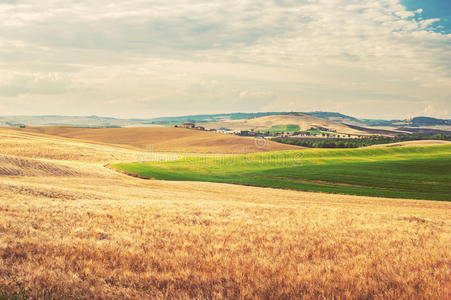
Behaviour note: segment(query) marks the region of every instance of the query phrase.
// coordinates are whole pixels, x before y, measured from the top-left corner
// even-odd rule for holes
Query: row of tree
[[[308,139],[285,137],[275,138],[274,141],[286,144],[308,147],[315,148],[356,148],[380,144],[394,143],[398,142],[420,140],[446,140],[451,141],[451,134],[439,134],[417,133],[406,135],[401,135],[394,137],[373,137],[358,139],[340,138],[318,139],[314,139],[308,138]]]

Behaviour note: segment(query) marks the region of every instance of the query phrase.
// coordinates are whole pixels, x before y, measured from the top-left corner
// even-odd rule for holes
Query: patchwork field
[[[451,200],[451,144],[446,145],[422,147],[404,147],[349,149],[288,151],[253,154],[229,157],[188,157],[177,160],[160,162],[113,164],[112,167],[128,173],[137,174],[143,177],[168,180],[206,181],[310,191],[385,197],[440,200]]]
[[[451,294],[451,203],[444,201],[423,201],[316,193],[205,182],[144,180],[124,175],[103,166],[108,163],[143,160],[172,160],[181,156],[174,153],[154,155],[104,144],[83,142],[33,133],[0,129],[0,299],[74,299],[318,299],[448,299]],[[441,150],[428,150],[423,154],[434,158],[441,151],[445,157],[449,148],[436,148]],[[324,154],[322,159],[325,164],[342,158]],[[395,154],[398,158],[415,154],[406,152]],[[355,160],[357,155],[350,155],[348,160]]]

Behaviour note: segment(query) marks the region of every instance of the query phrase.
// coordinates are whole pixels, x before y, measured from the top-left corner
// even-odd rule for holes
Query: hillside
[[[346,115],[340,113],[332,112],[323,112],[317,111],[319,112],[306,112],[305,114],[325,119],[336,122],[354,125],[360,126],[365,125],[360,119]]]
[[[86,174],[75,168],[59,163],[52,162],[39,159],[34,159],[18,157],[0,154],[0,176],[64,176],[68,177],[86,175]]]
[[[0,128],[0,299],[41,299],[37,295],[45,295],[46,299],[286,299],[296,296],[307,299],[353,298],[446,299],[449,294],[450,228],[450,202],[391,199],[304,192],[205,182],[182,182],[136,179],[103,167],[106,162],[135,161],[144,153],[115,146],[30,132]]]
[[[249,130],[251,129],[263,131],[268,130],[273,126],[296,125],[300,127],[300,130],[304,131],[308,130],[312,127],[323,127],[341,134],[347,134],[366,135],[370,134],[363,129],[355,129],[344,124],[304,114],[298,113],[296,114],[278,115],[261,117],[257,118],[242,120],[237,120],[221,122],[209,123],[203,125],[207,128],[219,129],[220,128],[228,128],[234,130]]]
[[[112,145],[82,141],[74,139],[63,138],[57,136],[4,128],[0,128],[0,145],[1,153],[5,155],[26,158],[65,161],[65,162],[76,161],[91,163],[106,163],[116,161],[134,161],[151,160],[152,156],[148,153],[126,148],[134,148],[125,146],[119,148]]]
[[[119,145],[141,150],[167,152],[213,153],[222,153],[226,154],[268,151],[301,149],[299,147],[267,141],[265,143],[257,145],[255,139],[225,134],[179,128],[167,127],[114,128],[87,128],[65,127],[29,127],[31,128],[19,129],[17,131],[32,133],[49,135],[94,142],[106,144]]]
[[[214,157],[206,159],[190,158],[161,162],[116,164],[112,166],[127,173],[149,178],[184,181],[203,181],[229,183],[287,189],[367,196],[418,199],[443,200],[450,200],[451,192],[451,142],[446,145],[430,146],[347,149],[339,149],[327,150],[323,149],[242,155],[218,160]]]

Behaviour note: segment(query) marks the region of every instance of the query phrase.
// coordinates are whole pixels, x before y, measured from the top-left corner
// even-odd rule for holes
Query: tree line
[[[451,133],[429,134],[431,133],[414,133],[407,135],[401,135],[394,137],[371,137],[358,139],[352,138],[341,138],[315,139],[309,138],[307,139],[287,137],[280,137],[272,139],[272,140],[280,143],[315,148],[356,148],[374,145],[401,142],[405,141],[426,140],[446,140],[451,141]]]

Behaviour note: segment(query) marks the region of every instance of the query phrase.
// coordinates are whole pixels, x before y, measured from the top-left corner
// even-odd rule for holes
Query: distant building
[[[237,135],[244,136],[255,136],[259,135],[259,132],[257,132],[253,129],[249,129],[251,130],[242,130],[238,132],[237,131]]]
[[[183,127],[187,129],[193,129],[195,128],[195,124],[191,122],[185,122],[184,124],[183,122]]]
[[[205,131],[205,127],[200,126],[196,126],[195,129],[203,131]]]
[[[217,128],[217,132],[222,133],[232,133],[231,129],[225,128],[223,127],[218,129]]]

